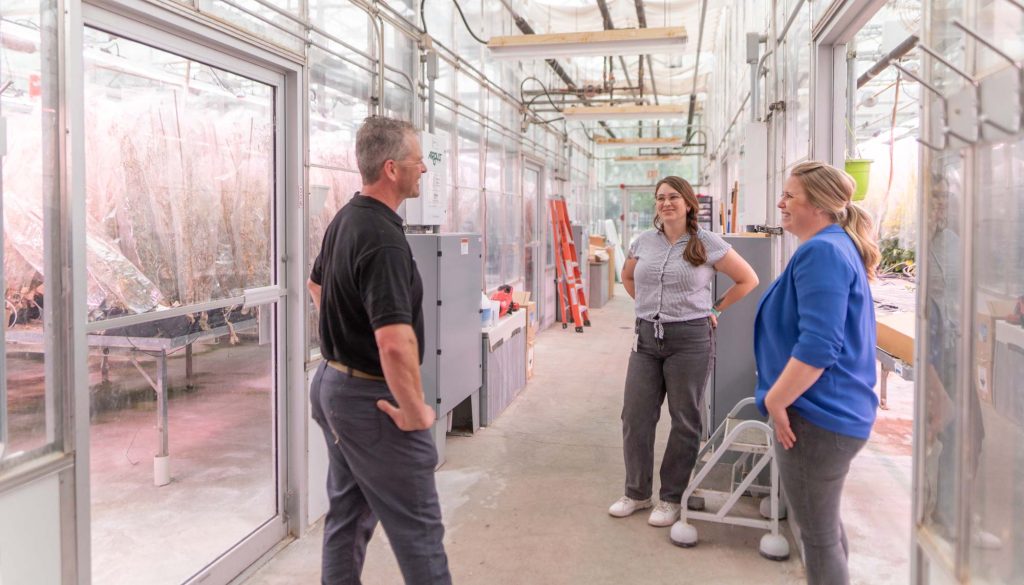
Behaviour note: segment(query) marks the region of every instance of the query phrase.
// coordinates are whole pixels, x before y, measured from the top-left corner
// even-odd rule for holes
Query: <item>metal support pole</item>
[[[157,358],[157,428],[159,435],[159,439],[158,456],[166,457],[169,453],[168,440],[168,404],[167,404],[169,388],[167,370],[167,353],[164,349]]]
[[[847,158],[853,157],[856,150],[856,140],[854,132],[855,125],[856,92],[857,88],[856,81],[856,50],[849,50],[847,54],[847,89],[846,120],[847,150],[846,154]]]

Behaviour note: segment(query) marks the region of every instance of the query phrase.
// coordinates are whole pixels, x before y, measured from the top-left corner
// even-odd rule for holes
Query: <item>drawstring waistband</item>
[[[664,340],[664,327],[660,320],[656,320],[653,322],[654,326],[654,335],[655,339],[659,341],[659,342]]]

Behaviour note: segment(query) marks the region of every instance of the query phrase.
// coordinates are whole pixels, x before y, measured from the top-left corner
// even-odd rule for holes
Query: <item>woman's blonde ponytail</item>
[[[874,280],[877,275],[877,268],[881,259],[881,253],[874,234],[873,222],[869,213],[859,206],[851,202],[848,206],[841,224],[854,243],[863,261],[868,278]]]

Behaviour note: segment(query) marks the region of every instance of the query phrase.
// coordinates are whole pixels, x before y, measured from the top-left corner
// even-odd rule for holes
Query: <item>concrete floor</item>
[[[797,559],[779,563],[765,560],[756,553],[761,530],[699,524],[701,544],[692,550],[670,545],[667,528],[649,528],[644,512],[626,519],[611,518],[605,510],[622,492],[623,472],[619,410],[631,338],[632,302],[620,289],[611,302],[591,315],[594,326],[581,335],[555,327],[538,336],[535,375],[526,389],[494,424],[470,437],[448,436],[447,462],[436,474],[447,532],[445,541],[454,581],[461,585],[566,584],[693,583],[781,585],[803,583],[803,568]],[[893,377],[889,382],[890,410],[881,411],[873,438],[854,463],[845,492],[844,517],[851,544],[851,571],[853,584],[898,585],[909,583],[912,384]],[[302,538],[295,540],[246,581],[247,585],[318,584],[322,527],[319,523]],[[369,585],[401,583],[401,577],[383,531],[379,529],[369,548],[363,583]],[[666,412],[659,427],[658,464],[669,424]]]
[[[159,488],[153,485],[153,455],[158,451],[154,394],[138,371],[123,359],[111,360],[110,383],[99,383],[99,358],[90,359],[93,405],[90,452],[91,478],[92,582],[105,585],[174,585],[187,580],[275,515],[277,507],[273,405],[272,346],[258,346],[254,338],[243,337],[242,344],[196,344],[194,390],[185,392],[183,351],[168,359],[172,391],[169,403],[169,445],[172,482]],[[155,366],[150,359],[141,362],[152,377]]]

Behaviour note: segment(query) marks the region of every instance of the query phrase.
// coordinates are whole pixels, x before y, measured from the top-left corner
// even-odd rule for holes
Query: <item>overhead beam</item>
[[[573,106],[563,110],[563,114],[567,119],[584,120],[626,120],[649,119],[684,118],[687,113],[687,108],[681,105],[671,104],[667,105],[644,105],[622,106]]]
[[[640,155],[638,156],[620,156],[613,159],[616,162],[632,162],[636,163],[649,162],[682,161],[682,155]]]
[[[491,37],[487,45],[493,59],[543,59],[556,57],[609,56],[680,52],[684,51],[688,39],[685,27],[662,27],[664,28],[620,29],[566,33],[513,35]]]
[[[595,137],[595,143],[599,145],[612,146],[681,146],[684,140],[682,136],[674,137],[622,138],[615,138]]]
[[[510,4],[505,0],[501,1],[513,18],[514,23],[524,35],[535,36],[536,32],[528,22],[514,10]],[[567,88],[573,90],[577,89],[576,84],[556,59],[548,58],[544,60],[566,85]],[[610,137],[615,137],[614,132],[602,121],[600,124]]]

